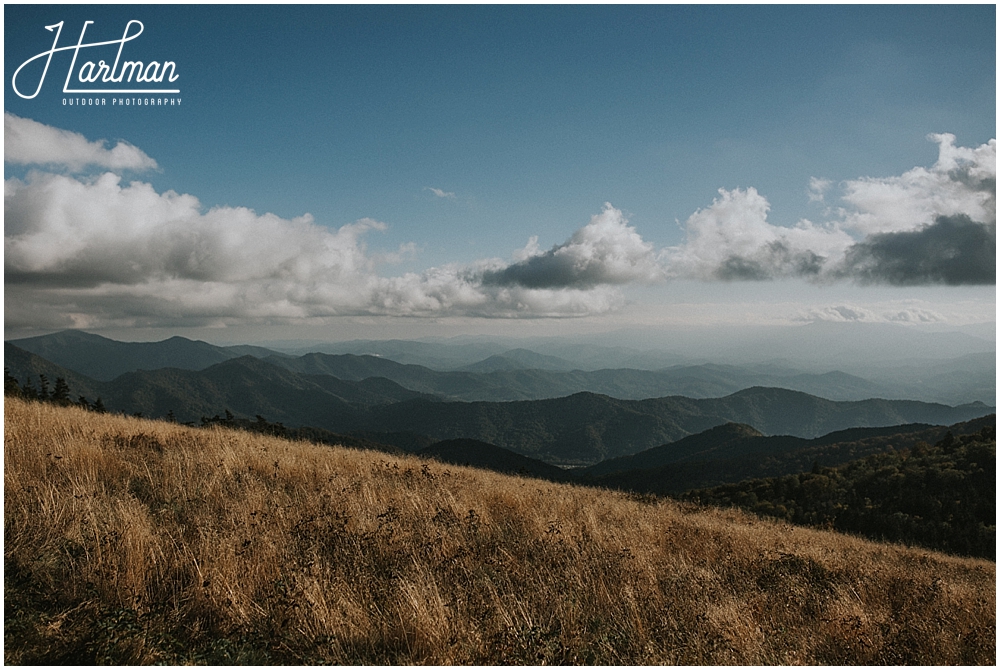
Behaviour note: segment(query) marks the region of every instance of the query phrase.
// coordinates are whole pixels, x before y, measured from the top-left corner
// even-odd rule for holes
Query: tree
[[[5,367],[4,370],[4,395],[18,396],[22,396],[23,393],[17,379],[10,374],[9,369]]]
[[[21,397],[31,400],[36,400],[40,399],[38,393],[29,378],[24,385],[21,390]]]
[[[69,387],[65,379],[61,377],[57,377],[51,399],[52,402],[60,404],[69,404]]]

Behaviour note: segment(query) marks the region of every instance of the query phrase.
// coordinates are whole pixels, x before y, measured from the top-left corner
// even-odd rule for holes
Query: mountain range
[[[14,345],[66,368],[100,381],[109,381],[124,373],[143,369],[150,370],[169,367],[190,370],[201,370],[218,363],[247,355],[261,358],[281,355],[276,352],[265,348],[247,345],[222,347],[178,336],[157,342],[121,342],[83,331],[67,330],[52,334],[12,341]]]
[[[449,400],[480,401],[537,400],[570,395],[581,391],[634,400],[675,395],[697,398],[719,397],[756,386],[783,388],[841,401],[877,398],[904,398],[955,405],[978,401],[993,405],[995,396],[995,352],[969,352],[946,359],[868,366],[865,377],[839,370],[805,371],[785,363],[723,364],[716,363],[674,364],[646,370],[637,351],[629,353],[638,367],[583,369],[575,361],[522,348],[504,350],[455,368],[440,369],[399,361],[384,355],[312,352],[294,355],[256,346],[218,346],[177,337],[159,342],[126,343],[79,331],[65,331],[51,335],[10,341],[15,346],[96,381],[110,381],[128,372],[166,368],[201,371],[212,365],[249,355],[301,374],[331,375],[348,382],[382,376],[412,390]],[[408,352],[432,352],[440,359],[447,346],[435,343],[390,341],[354,343],[357,350],[396,351],[405,362]],[[459,357],[494,351],[499,345],[486,343],[456,343]],[[616,360],[611,350],[574,345],[563,353],[604,352],[606,361]],[[974,341],[980,340],[961,334],[922,333],[926,337],[952,335]],[[661,358],[644,358],[646,364],[656,364]],[[960,345],[953,353],[964,351]]]
[[[995,352],[995,322],[954,327],[920,328],[891,323],[817,321],[796,326],[749,326],[737,329],[693,328],[639,328],[582,336],[537,337],[462,336],[416,340],[359,340],[340,342],[271,342],[269,347],[294,355],[313,353],[376,355],[402,363],[423,365],[438,370],[462,369],[488,357],[519,348],[569,361],[573,369],[590,370],[621,368],[655,370],[678,365],[694,365],[708,362],[735,365],[776,364],[809,372],[823,372],[837,369],[862,376],[873,367],[894,367],[920,361],[940,361],[970,354]]]
[[[980,433],[984,428],[995,431],[995,414],[947,426],[912,424],[875,428],[859,428],[837,431],[810,440],[789,436],[766,436],[746,424],[729,423],[633,455],[610,459],[586,468],[561,469],[497,446],[472,440],[451,440],[438,443],[416,452],[420,455],[455,464],[561,482],[568,481],[643,494],[676,495],[701,487],[729,484],[766,477],[776,478],[845,465],[879,454],[905,455],[909,449],[920,453],[946,437]]]
[[[988,414],[992,408],[980,402],[957,406],[902,400],[833,401],[788,389],[753,387],[717,398],[694,398],[677,395],[629,401],[587,391],[556,398],[502,402],[452,402],[426,392],[417,381],[452,379],[441,375],[466,375],[471,384],[479,378],[473,372],[435,372],[419,366],[404,366],[376,357],[309,355],[297,358],[240,356],[196,371],[168,368],[127,372],[110,381],[96,380],[66,369],[9,343],[5,344],[5,368],[22,383],[40,374],[65,378],[74,396],[100,397],[108,409],[154,417],[171,415],[182,421],[196,421],[228,410],[247,419],[259,415],[291,427],[310,426],[339,433],[363,434],[378,442],[380,434],[420,434],[433,440],[468,439],[481,441],[557,465],[583,466],[645,450],[730,422],[749,424],[766,435],[786,434],[806,439],[847,428],[915,423],[949,424]],[[401,370],[411,375],[403,385],[376,373]],[[335,363],[341,376],[352,370],[359,379],[345,379],[326,373]]]

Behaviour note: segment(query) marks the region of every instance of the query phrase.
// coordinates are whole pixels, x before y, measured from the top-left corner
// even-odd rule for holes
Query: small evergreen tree
[[[4,367],[4,395],[18,396],[19,397],[23,395],[22,390],[18,382],[18,380],[11,375],[9,369],[9,368]]]
[[[51,398],[52,402],[60,404],[69,404],[70,400],[69,387],[65,379],[61,377],[56,377],[55,386]]]
[[[21,397],[31,400],[38,400],[40,399],[38,391],[34,387],[29,379],[24,385],[21,390]]]

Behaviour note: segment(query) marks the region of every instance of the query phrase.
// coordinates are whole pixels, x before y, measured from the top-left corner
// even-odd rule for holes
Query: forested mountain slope
[[[882,452],[833,468],[816,466],[809,472],[774,478],[756,479],[691,491],[684,495],[685,499],[721,506],[736,506],[756,514],[803,524],[860,534],[874,539],[915,544],[960,554],[996,559],[996,430],[995,421],[972,434],[954,435],[950,432],[932,446],[922,441],[913,447]]]

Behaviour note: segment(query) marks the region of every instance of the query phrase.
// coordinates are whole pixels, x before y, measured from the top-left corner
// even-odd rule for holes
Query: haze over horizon
[[[291,340],[410,339],[464,335],[532,337],[717,331],[738,340],[740,329],[826,322],[900,324],[944,331],[995,322],[996,173],[995,6],[905,7],[157,7],[5,6],[5,340],[74,328],[125,340],[154,340],[176,335],[223,344]],[[145,32],[125,48],[128,58],[176,61],[182,106],[136,107],[64,105],[60,86],[73,56],[56,52],[38,96],[27,100],[11,88],[16,69],[53,45],[48,26],[65,21],[59,45],[73,44],[88,19],[87,40],[116,40],[129,20],[142,20]],[[40,63],[18,75],[19,91],[42,77]],[[81,52],[79,60],[116,57],[111,54]]]

